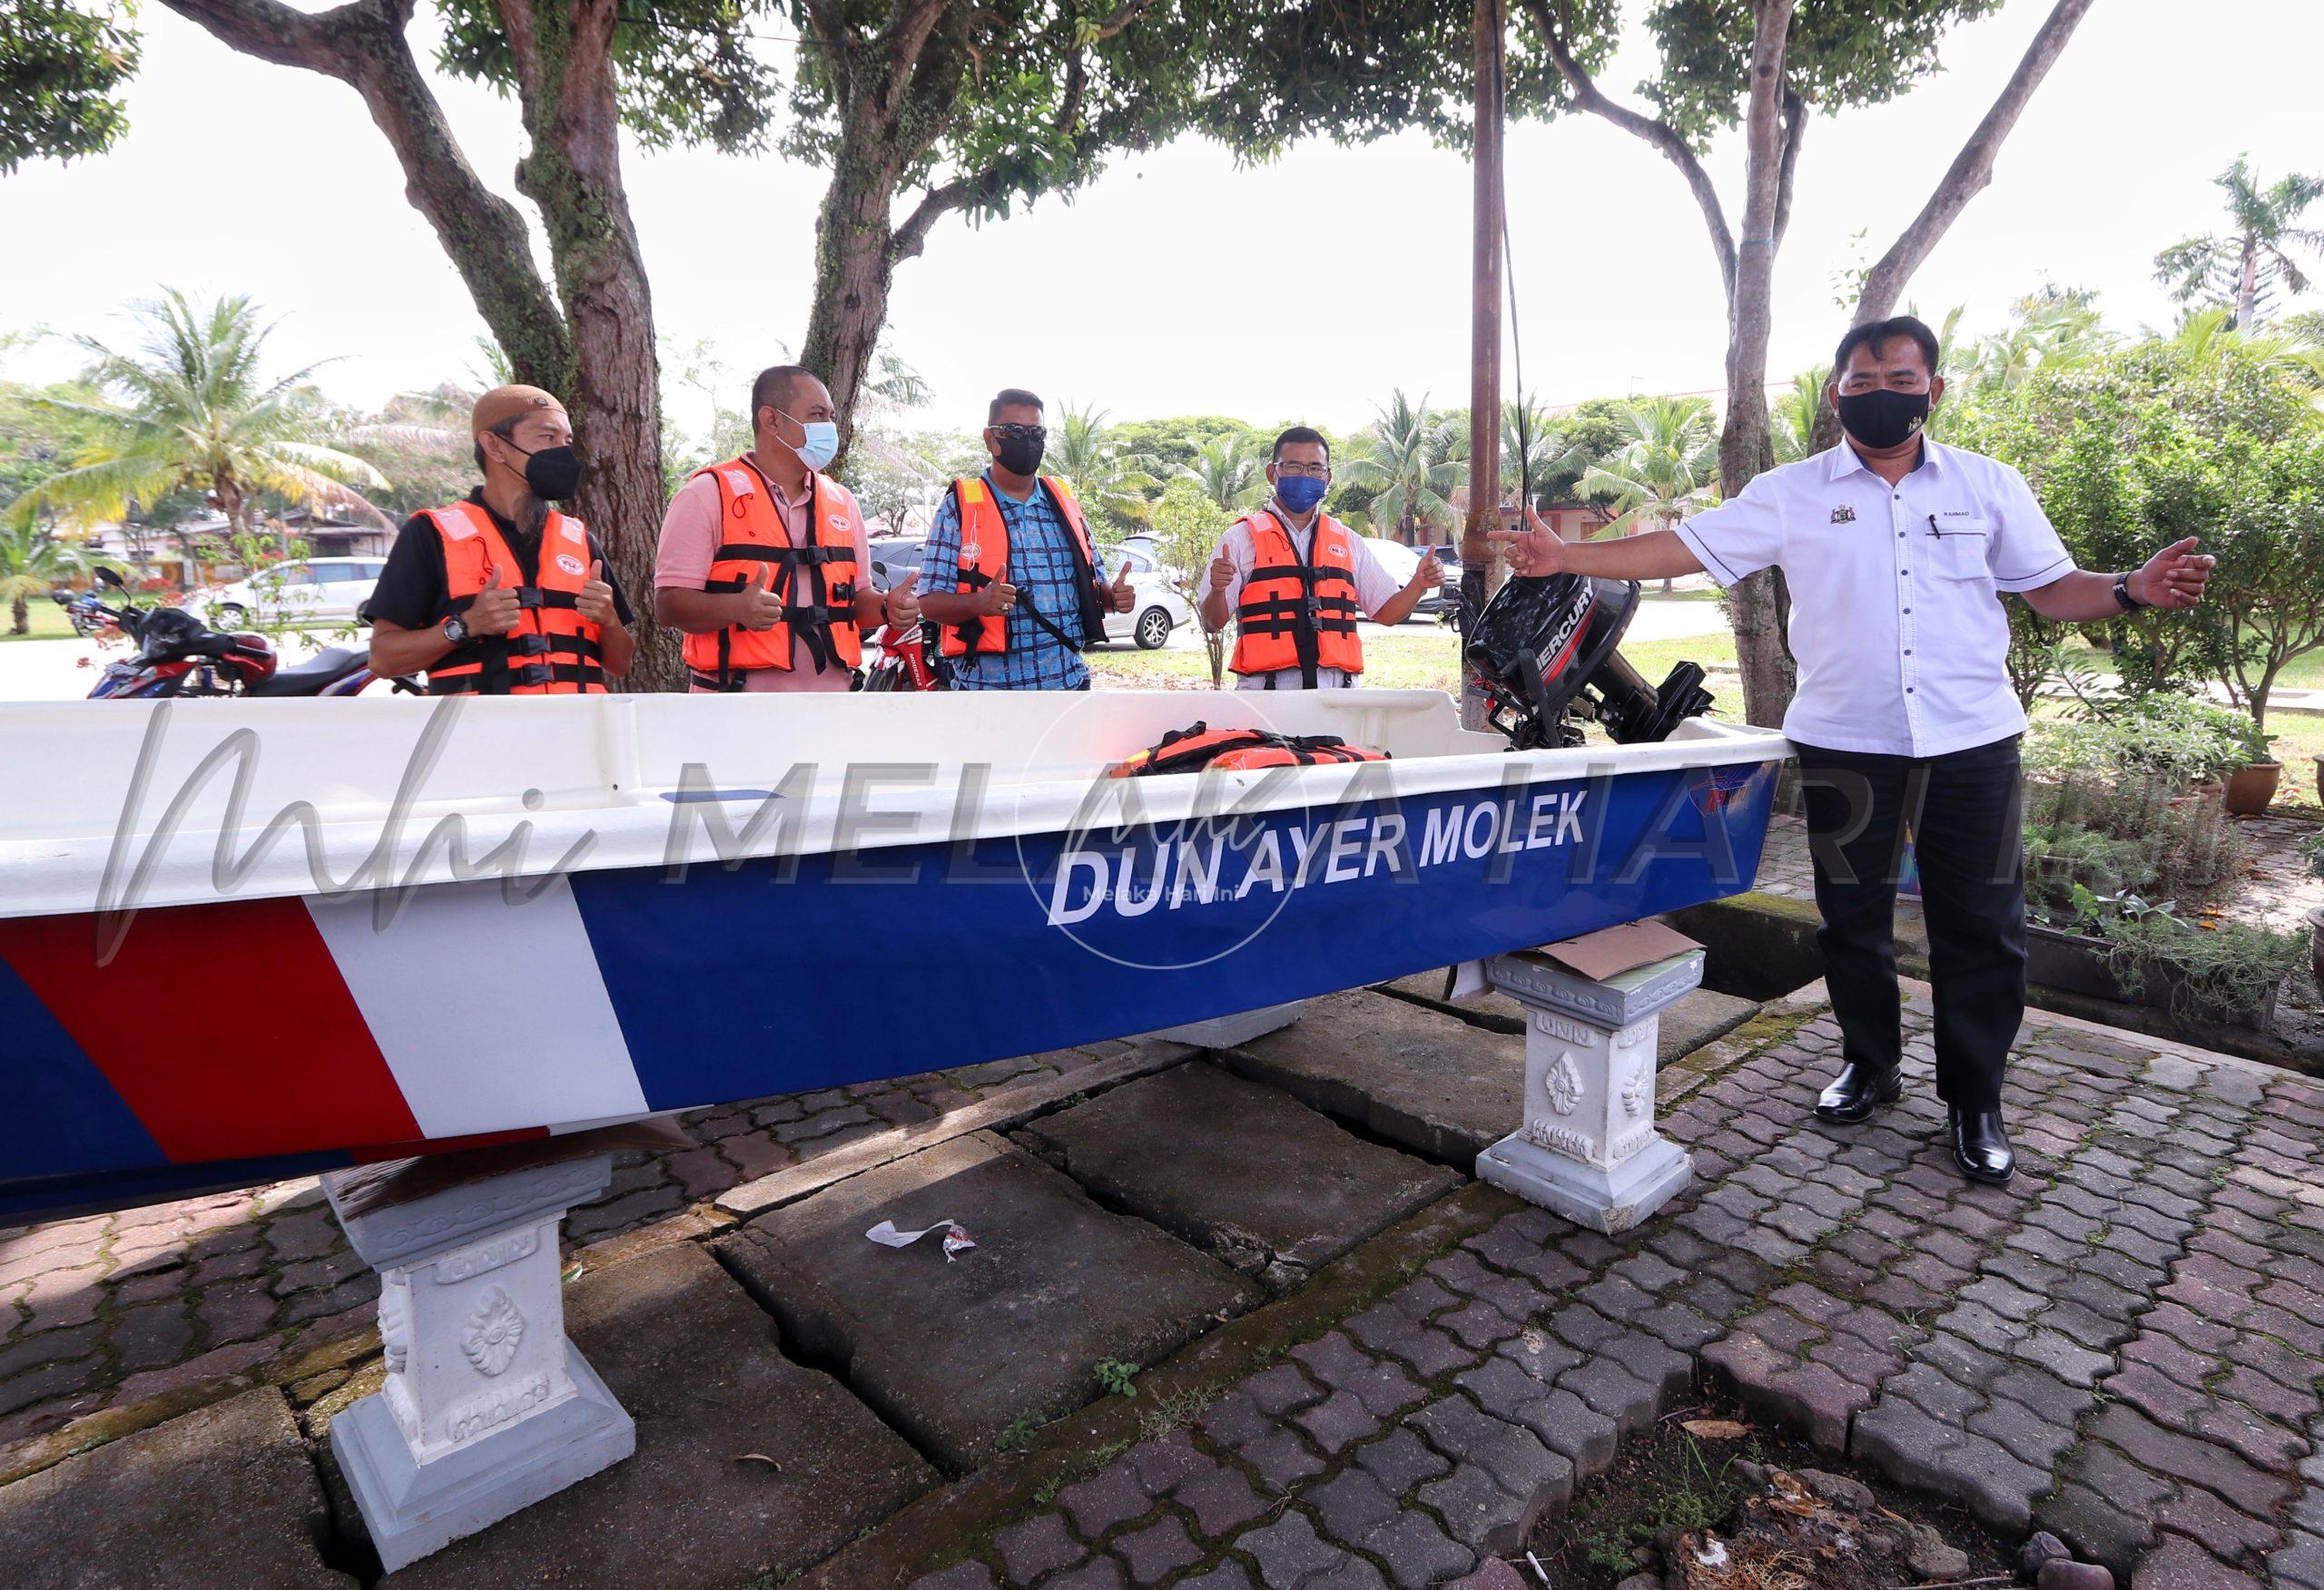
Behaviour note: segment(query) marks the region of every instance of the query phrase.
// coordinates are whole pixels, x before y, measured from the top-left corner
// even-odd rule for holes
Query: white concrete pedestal
[[[357,1172],[326,1175],[323,1184],[357,1253],[381,1272],[379,1324],[388,1370],[384,1389],[354,1404],[330,1423],[330,1442],[386,1571],[392,1572],[632,1454],[635,1425],[565,1335],[557,1229],[568,1208],[601,1194],[610,1183],[612,1156],[602,1154],[496,1175],[350,1215],[342,1202]]]
[[[1704,952],[1693,949],[1600,982],[1585,978],[1533,952],[1498,957],[1486,964],[1487,980],[1527,1008],[1527,1067],[1522,1127],[1478,1156],[1478,1177],[1578,1223],[1611,1235],[1639,1224],[1692,1177],[1689,1155],[1655,1131],[1658,1012],[1700,984]]]

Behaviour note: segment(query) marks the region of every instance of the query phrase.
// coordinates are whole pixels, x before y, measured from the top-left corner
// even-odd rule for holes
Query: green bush
[[[2179,773],[2134,769],[2054,771],[2028,780],[2025,816],[2029,832],[2074,827],[2137,847],[2151,873],[2140,888],[2156,898],[2185,901],[2202,898],[2243,871],[2250,862],[2250,849],[2215,793],[2191,797]],[[2029,853],[2029,889],[2034,881]]]
[[[2197,925],[2158,910],[2136,917],[2112,917],[2102,922],[2102,932],[2108,944],[2108,966],[2118,985],[2127,995],[2142,988],[2151,969],[2161,967],[2174,976],[2171,1010],[2178,1015],[2246,1021],[2264,1009],[2269,996],[2308,958],[2309,931],[2284,933],[2261,926],[2235,922]]]
[[[2158,693],[2105,705],[2092,718],[2042,727],[2034,736],[2028,760],[2039,769],[2064,772],[2152,770],[2187,780],[2222,778],[2252,762],[2268,760],[2269,740],[2246,714],[2177,694]]]
[[[2077,884],[2093,895],[2110,896],[2150,888],[2157,869],[2149,845],[2142,840],[2113,837],[2073,821],[2028,824],[2024,831],[2027,898],[2036,913],[2053,922],[2070,921],[2075,914],[2074,891]]]

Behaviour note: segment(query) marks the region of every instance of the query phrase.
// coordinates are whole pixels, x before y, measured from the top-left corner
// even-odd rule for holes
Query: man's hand
[[[1443,577],[1443,566],[1432,549],[1424,549],[1407,588],[1424,592],[1441,587]]]
[[[1221,550],[1209,564],[1209,590],[1222,595],[1226,592],[1238,574],[1235,561]]]
[[[1003,616],[1016,604],[1019,594],[1016,587],[1005,580],[993,580],[975,594],[976,612],[982,616]]]
[[[1118,613],[1130,612],[1136,604],[1137,594],[1131,584],[1131,568],[1126,557],[1116,581],[1106,588],[1107,605],[1110,611]]]
[[[783,603],[769,592],[770,566],[761,564],[743,591],[736,594],[737,612],[734,623],[740,627],[755,631],[768,630],[782,619]]]
[[[2135,598],[2161,609],[2185,609],[2199,604],[2217,560],[2212,556],[2194,553],[2199,538],[2190,536],[2162,550],[2128,578],[2129,593]]]
[[[474,635],[504,635],[509,633],[518,621],[522,609],[515,591],[504,584],[504,572],[496,566],[487,566],[486,587],[476,594],[463,617],[467,629]]]
[[[592,561],[586,581],[576,596],[576,610],[582,619],[603,631],[614,628],[617,623],[617,613],[612,586],[604,578],[603,561]]]
[[[1507,556],[1512,573],[1520,577],[1540,577],[1560,573],[1566,568],[1567,543],[1540,519],[1537,512],[1528,504],[1524,515],[1528,529],[1522,532],[1489,531],[1486,539]]]
[[[885,594],[885,623],[900,630],[908,628],[921,621],[921,603],[914,590],[919,573],[915,568]]]

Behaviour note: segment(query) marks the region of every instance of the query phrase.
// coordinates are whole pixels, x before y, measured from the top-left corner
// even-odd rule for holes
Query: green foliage
[[[2297,254],[2324,250],[2324,231],[2295,225],[2304,212],[2324,196],[2324,177],[2292,174],[2263,186],[2240,155],[2213,181],[2226,195],[2230,229],[2218,235],[2190,237],[2162,250],[2155,258],[2156,280],[2171,287],[2179,302],[2233,308],[2238,322],[2248,329],[2263,317],[2279,287],[2289,296],[2306,291],[2309,284]]]
[[[2060,832],[2075,828],[2138,847],[2147,878],[2143,887],[2153,898],[2189,900],[2203,898],[2245,870],[2250,853],[2216,794],[2190,795],[2182,770],[2145,768],[2110,761],[2082,761],[2079,749],[2062,754],[2054,738],[2046,732],[2036,736],[2029,763],[2024,817],[2030,832]]]
[[[2147,888],[2154,880],[2154,865],[2147,841],[2116,838],[2073,821],[2026,825],[2024,832],[2028,901],[2037,915],[2053,921],[2071,920],[2077,915],[2077,894],[2116,895]]]
[[[54,588],[85,572],[90,563],[80,547],[56,539],[44,525],[0,525],[0,599],[10,605],[10,633],[24,634],[30,633],[30,603],[45,599]]]
[[[1205,446],[1223,438],[1254,437],[1256,429],[1246,421],[1220,415],[1198,415],[1113,424],[1107,428],[1107,437],[1127,456],[1146,461],[1145,466],[1159,478],[1168,479],[1191,464]]]
[[[2284,933],[2259,925],[2226,920],[2196,924],[2159,910],[2109,918],[2102,925],[2110,971],[2126,995],[2142,989],[2152,969],[2164,968],[2170,976],[2173,1014],[2247,1021],[2262,1011],[2270,994],[2308,958],[2309,930]]]
[[[1151,514],[1149,496],[1160,485],[1143,459],[1128,451],[1106,420],[1106,411],[1087,404],[1078,409],[1068,407],[1051,439],[1044,466],[1069,481],[1081,505],[1104,538],[1113,538],[1148,528]]]
[[[1264,501],[1268,489],[1265,471],[1270,460],[1268,444],[1252,431],[1205,442],[1179,475],[1194,482],[1206,498],[1231,515]]]
[[[1029,1411],[1021,1411],[1012,1418],[994,1439],[994,1448],[1004,1453],[1020,1452],[1029,1448],[1045,1421]]]
[[[1428,408],[1425,395],[1415,403],[1400,388],[1393,391],[1389,403],[1377,408],[1375,420],[1355,440],[1345,466],[1336,472],[1344,483],[1371,494],[1371,515],[1376,535],[1400,534],[1407,541],[1423,542],[1451,535],[1457,528],[1459,516],[1450,499],[1465,478],[1466,419]]]
[[[172,489],[191,488],[209,493],[238,530],[248,529],[253,494],[266,491],[311,506],[347,506],[384,518],[350,483],[380,488],[389,484],[374,466],[333,445],[330,416],[310,384],[313,365],[270,381],[260,373],[269,328],[246,297],[222,298],[202,310],[172,290],[157,301],[137,307],[146,332],[143,347],[124,354],[86,335],[74,339],[95,359],[89,382],[109,399],[34,398],[34,407],[91,423],[103,437],[76,456],[74,466],[38,483],[0,511],[14,524],[51,513],[82,524],[123,515],[135,501],[151,502]]]
[[[1137,1364],[1114,1359],[1106,1359],[1097,1362],[1094,1371],[1103,1393],[1134,1399],[1137,1395],[1135,1382],[1140,1369]]]
[[[624,0],[612,56],[622,122],[651,150],[704,144],[727,152],[753,152],[764,147],[779,92],[773,67],[752,50],[748,28],[769,9],[753,0]],[[516,66],[498,8],[489,0],[438,0],[444,32],[438,64],[453,74],[487,83],[505,95],[516,89]]]
[[[2300,842],[2297,851],[2311,876],[2324,878],[2324,827],[2320,829]]]
[[[141,44],[129,24],[131,6],[108,0],[11,0],[0,20],[0,176],[11,175],[23,162],[38,158],[67,159],[104,152],[126,131],[127,115],[118,95],[137,68]]]
[[[1701,398],[1653,397],[1626,405],[1622,412],[1623,442],[1608,463],[1591,468],[1579,482],[1583,495],[1608,500],[1618,512],[1607,533],[1626,534],[1634,528],[1664,528],[1716,496],[1718,439],[1715,417],[1709,402]]]
[[[2173,776],[2180,781],[2221,778],[2266,757],[2268,740],[2246,715],[2181,695],[2157,693],[2104,705],[2102,715],[2046,728],[2037,739],[2037,757],[2043,765],[2062,770],[2131,771],[2142,770]]]

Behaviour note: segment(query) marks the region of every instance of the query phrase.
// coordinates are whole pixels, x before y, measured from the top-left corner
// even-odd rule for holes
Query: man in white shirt
[[[1831,451],[1757,476],[1736,499],[1668,530],[1613,542],[1567,545],[1529,515],[1529,531],[1500,536],[1522,576],[1564,572],[1640,580],[1708,571],[1724,587],[1770,565],[1783,569],[1791,596],[1789,641],[1799,681],[1783,728],[1798,752],[1822,926],[1818,938],[1846,1063],[1816,1107],[1827,1120],[1858,1123],[1900,1095],[1901,1040],[1892,934],[1896,866],[1908,826],[1920,870],[1935,998],[1936,1089],[1948,1106],[1953,1162],[1972,1181],[2006,1182],[2015,1163],[2001,1114],[2001,1078],[2024,1007],[2025,946],[2018,739],[2027,725],[2004,670],[2009,632],[1999,594],[2015,592],[2046,619],[2090,623],[2137,607],[2187,608],[2200,601],[2213,564],[2188,537],[2124,574],[2078,571],[2020,475],[2005,464],[1927,440],[1922,426],[1944,391],[1935,333],[1909,315],[1855,328],[1840,342],[1826,398],[1837,407],[1846,437]]]
[[[1266,473],[1273,500],[1230,526],[1214,554],[1199,605],[1205,629],[1216,633],[1234,616],[1237,638],[1231,663],[1241,689],[1311,689],[1352,686],[1364,671],[1358,615],[1387,626],[1402,623],[1426,592],[1442,583],[1442,566],[1425,548],[1411,580],[1400,584],[1363,539],[1319,506],[1332,484],[1327,443],[1319,431],[1295,426],[1278,436]]]

